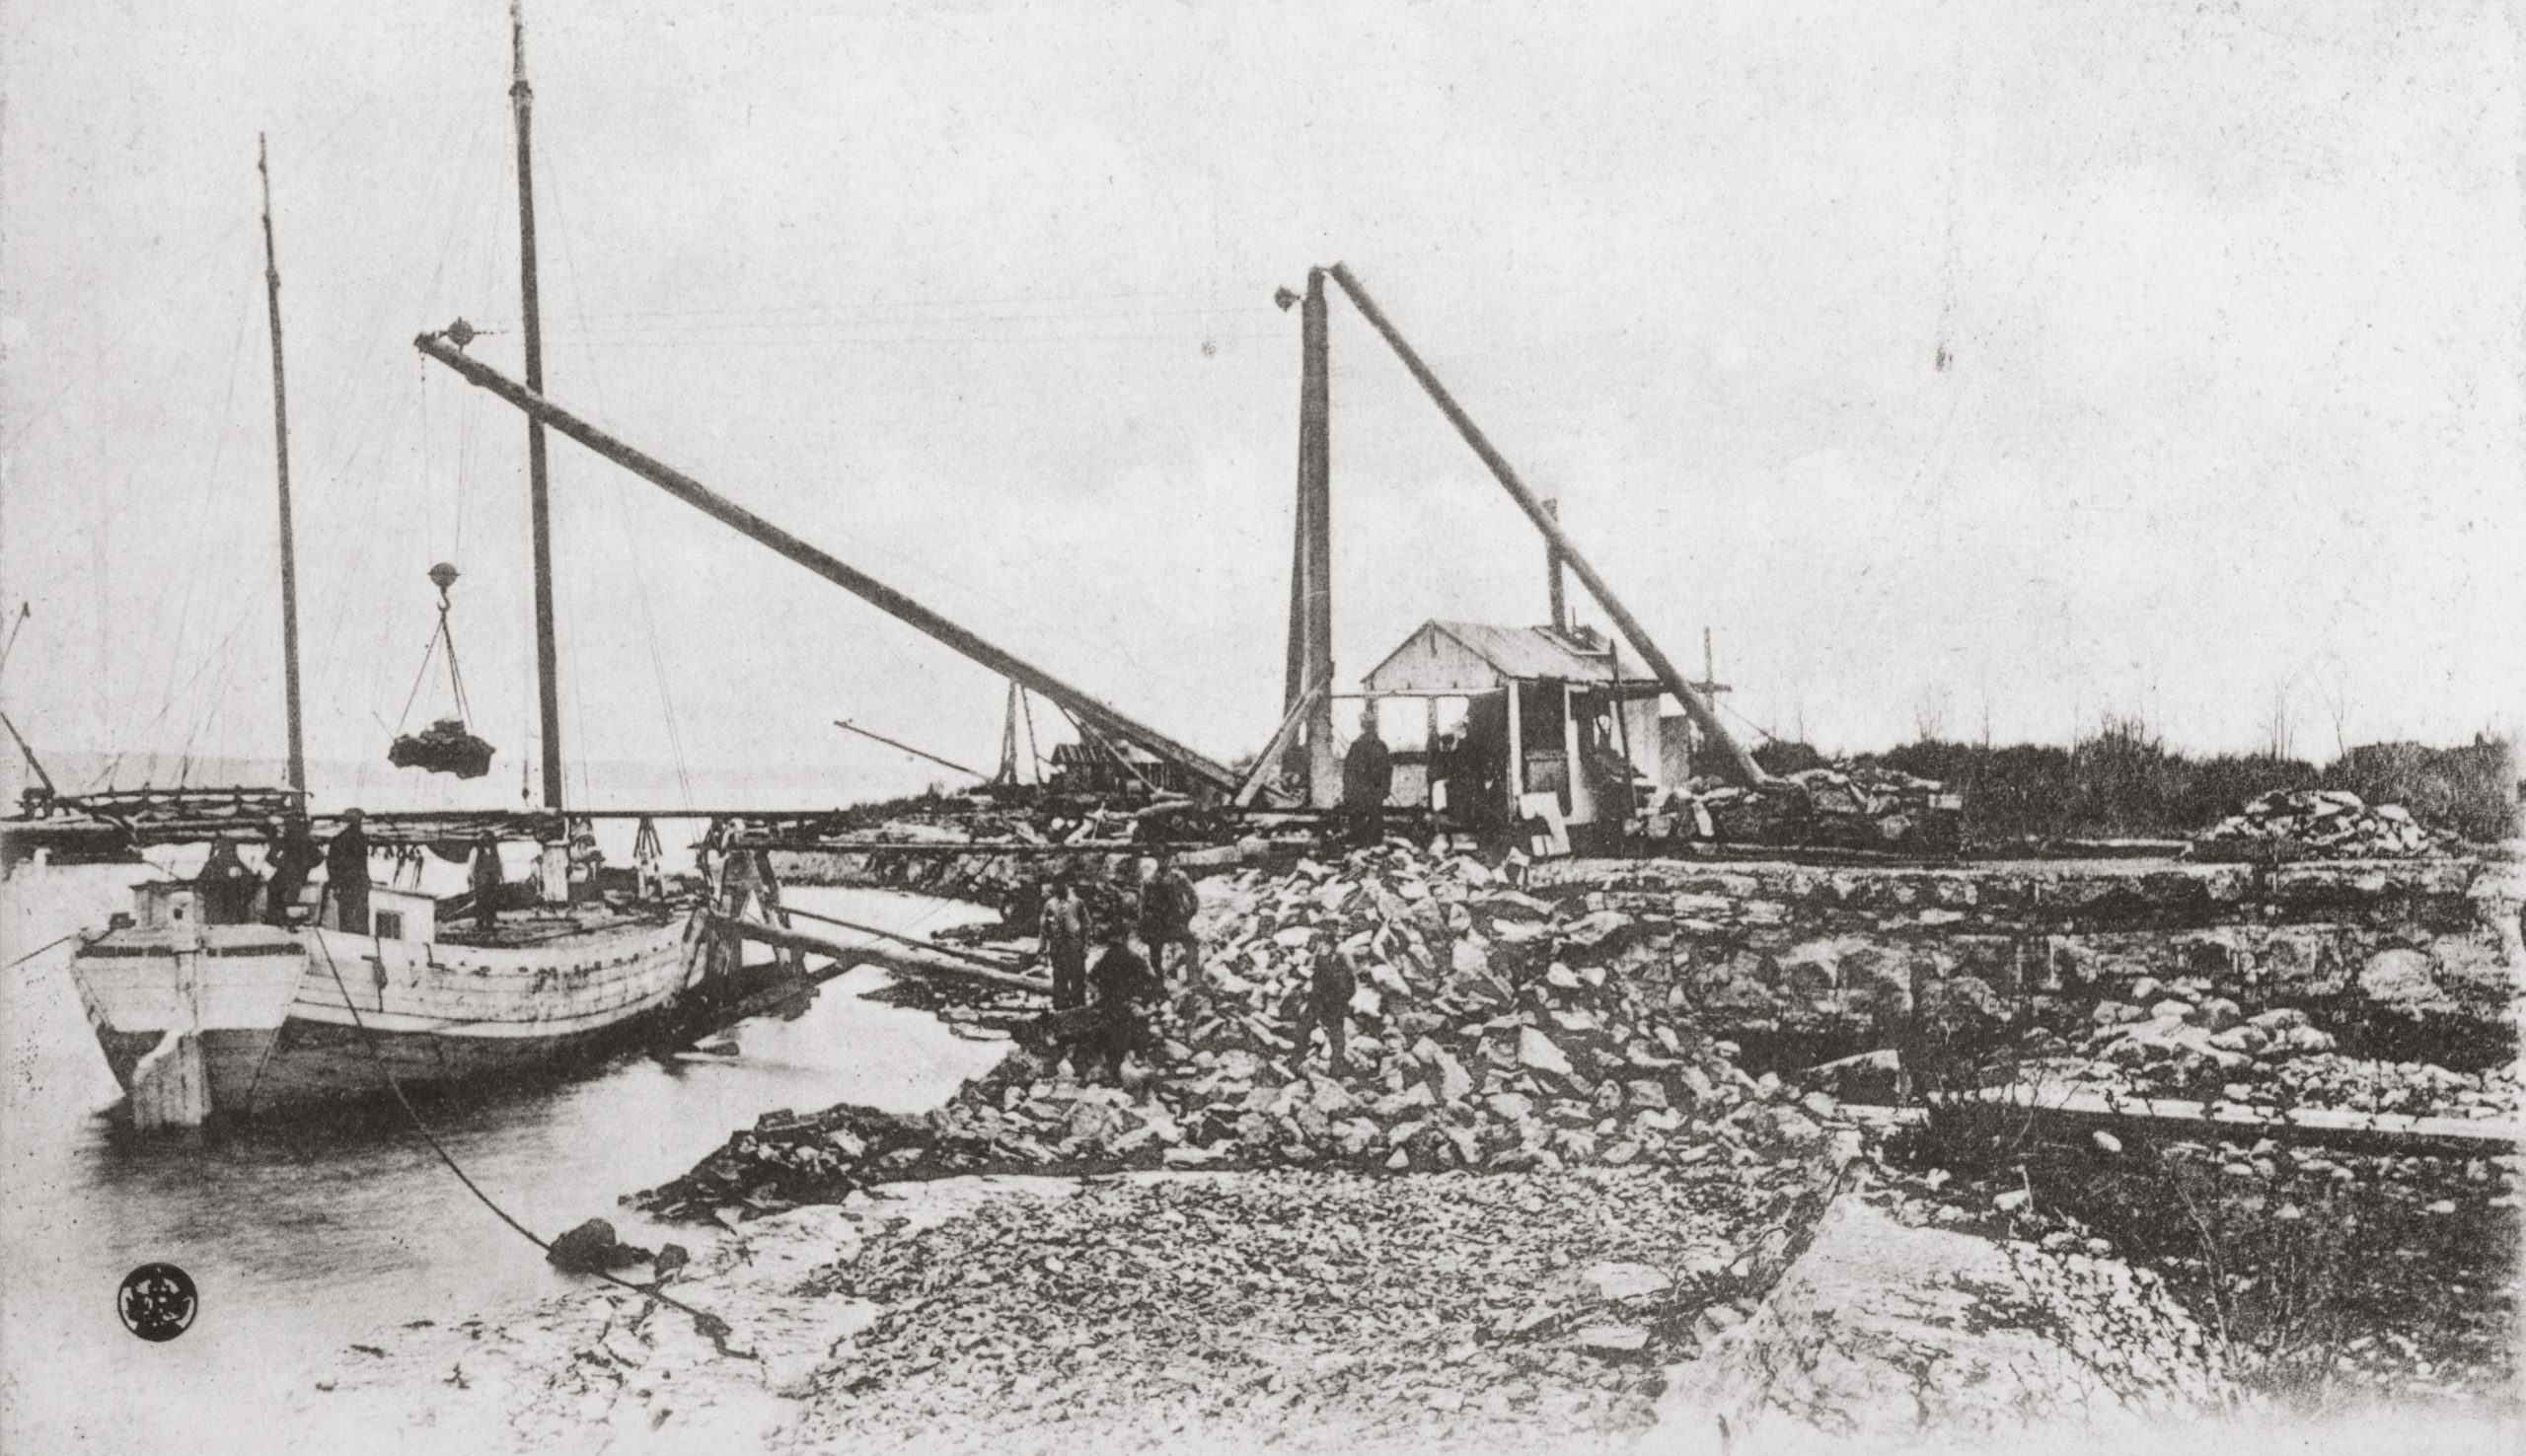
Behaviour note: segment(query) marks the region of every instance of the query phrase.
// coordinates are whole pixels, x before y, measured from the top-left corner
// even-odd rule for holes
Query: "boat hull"
[[[203,1101],[200,1116],[255,1116],[297,1105],[378,1095],[394,1081],[409,1089],[485,1085],[548,1076],[598,1060],[676,1025],[706,958],[696,956],[691,923],[679,915],[570,931],[533,945],[498,947],[400,941],[334,930],[223,925],[118,930],[84,946],[72,962],[73,977],[110,1067],[140,1108],[148,1080],[184,1041],[186,1063],[197,1054]]]

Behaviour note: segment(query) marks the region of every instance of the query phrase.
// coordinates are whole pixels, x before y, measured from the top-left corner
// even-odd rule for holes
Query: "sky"
[[[2495,4],[1048,5],[529,0],[548,393],[649,452],[987,637],[1222,758],[1256,748],[1279,718],[1293,512],[1299,320],[1273,306],[1311,266],[1346,261],[1674,657],[1710,629],[1741,728],[1879,749],[1930,732],[2064,743],[2108,713],[2196,752],[2266,745],[2277,721],[2302,757],[2345,742],[2460,741],[2526,722],[2519,33]],[[0,612],[29,614],[0,679],[10,716],[42,751],[161,781],[282,743],[270,397],[256,138],[267,133],[282,279],[310,756],[361,790],[417,802],[512,803],[535,737],[523,423],[509,408],[421,360],[410,338],[461,317],[489,331],[472,347],[496,368],[520,359],[508,36],[501,0],[5,6],[0,113]],[[845,798],[920,786],[941,771],[829,726],[842,717],[988,768],[999,753],[1004,687],[944,649],[563,441],[554,442],[564,749],[687,793],[775,766]],[[1337,297],[1331,338],[1336,670],[1347,685],[1427,618],[1538,622],[1543,554],[1530,530],[1382,344]],[[421,671],[443,559],[462,575],[454,633],[477,728],[501,751],[490,778],[378,789],[386,744],[452,708],[443,673]]]

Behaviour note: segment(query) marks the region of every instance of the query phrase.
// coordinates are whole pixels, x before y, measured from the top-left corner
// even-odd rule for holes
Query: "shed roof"
[[[1613,648],[1593,633],[1563,632],[1547,626],[1513,626],[1434,619],[1426,622],[1364,677],[1372,684],[1388,664],[1415,644],[1432,635],[1443,637],[1484,663],[1503,680],[1609,683],[1615,680]]]

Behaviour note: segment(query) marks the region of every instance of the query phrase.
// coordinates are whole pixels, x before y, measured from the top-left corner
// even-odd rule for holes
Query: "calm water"
[[[474,1201],[399,1117],[199,1138],[133,1138],[101,1116],[119,1096],[94,1043],[57,947],[1,976],[0,1225],[7,1242],[0,1268],[0,1451],[118,1452],[260,1444],[318,1359],[386,1321],[461,1318],[564,1286],[536,1251]],[[863,1000],[884,978],[864,970],[831,983],[802,1018],[751,1022],[735,1030],[739,1056],[622,1062],[570,1083],[491,1103],[431,1109],[433,1126],[468,1172],[523,1222],[550,1235],[592,1215],[610,1218],[635,1244],[694,1237],[647,1226],[616,1203],[621,1195],[674,1176],[765,1110],[856,1101],[909,1112],[934,1105],[997,1058],[997,1049],[951,1036],[930,1017]],[[6,883],[2,960],[122,908],[136,866],[29,870]],[[192,1274],[203,1301],[194,1327],[168,1345],[139,1342],[119,1325],[113,1295],[127,1270],[164,1259]],[[916,933],[988,916],[972,908],[876,891],[795,890],[799,907]]]

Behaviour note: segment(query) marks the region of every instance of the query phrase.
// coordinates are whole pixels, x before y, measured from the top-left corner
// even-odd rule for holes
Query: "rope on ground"
[[[322,934],[311,928],[310,936],[318,948],[372,1059],[409,1120],[440,1159],[474,1198],[517,1233],[548,1253],[553,1246],[504,1209],[469,1176],[416,1111],[378,1048],[375,1039],[358,1010]],[[732,1349],[726,1342],[732,1327],[723,1319],[666,1294],[655,1286],[635,1283],[602,1270],[590,1271],[604,1280],[683,1312],[693,1319],[697,1331],[711,1341],[723,1356],[758,1360],[757,1351]]]

